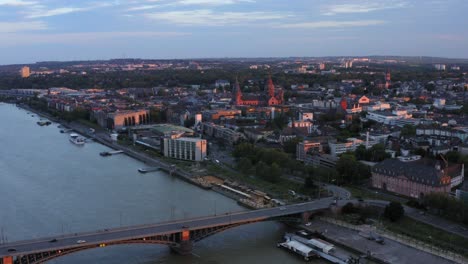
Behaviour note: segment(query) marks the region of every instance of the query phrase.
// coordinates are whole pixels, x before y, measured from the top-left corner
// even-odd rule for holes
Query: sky
[[[0,64],[18,64],[57,60],[84,60],[122,58],[169,59],[176,58],[271,57],[306,56],[359,56],[378,55],[435,56],[457,58],[468,58],[468,0],[245,0],[0,0]]]

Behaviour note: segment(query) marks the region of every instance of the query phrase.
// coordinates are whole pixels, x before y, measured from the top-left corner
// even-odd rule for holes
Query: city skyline
[[[159,0],[109,1],[81,1],[77,3],[49,0],[45,1],[25,0],[0,0],[0,64],[32,63],[38,61],[86,60],[120,58],[146,58],[151,59],[237,57],[342,56],[392,55],[401,56],[426,56],[468,58],[468,51],[464,48],[468,42],[468,32],[463,27],[468,21],[463,15],[468,3],[460,0],[440,1],[406,1],[402,0],[388,1],[312,1],[298,0],[294,4],[270,0],[179,0],[175,1]]]

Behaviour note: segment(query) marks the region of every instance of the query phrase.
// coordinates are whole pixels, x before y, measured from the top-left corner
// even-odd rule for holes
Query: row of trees
[[[460,222],[468,225],[468,204],[462,201],[450,196],[443,194],[433,193],[425,196],[422,201],[423,205],[427,208],[434,213],[453,221]]]
[[[339,159],[336,165],[336,169],[339,176],[338,181],[337,179],[337,184],[355,184],[360,183],[364,180],[371,178],[371,172],[370,167],[358,161],[353,153],[343,153]]]
[[[299,162],[293,159],[286,153],[280,150],[267,148],[261,148],[249,143],[241,143],[234,148],[233,155],[238,161],[237,166],[240,171],[245,174],[249,174],[254,173],[261,178],[271,182],[278,182],[284,171],[292,174],[297,171],[302,172],[304,166]]]

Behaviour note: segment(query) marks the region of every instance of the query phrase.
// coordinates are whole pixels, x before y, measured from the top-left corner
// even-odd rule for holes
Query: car
[[[84,240],[77,240],[76,243],[79,244],[86,243],[86,241]]]
[[[216,159],[215,162],[219,164],[220,162],[220,161]]]
[[[313,223],[309,222],[304,225],[306,226],[311,226],[311,224]]]
[[[286,207],[281,207],[278,209],[282,210],[286,210]]]
[[[16,249],[14,248],[10,248],[6,251],[11,252],[16,252]]]
[[[383,245],[384,243],[385,245],[385,242],[383,238],[381,237],[376,237],[375,239],[375,243],[376,242]]]
[[[57,242],[57,239],[55,238],[49,241],[51,243]]]
[[[188,229],[189,227],[185,225],[184,225],[180,228],[184,229]]]

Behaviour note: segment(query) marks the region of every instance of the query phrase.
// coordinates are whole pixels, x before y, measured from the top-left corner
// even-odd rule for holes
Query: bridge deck
[[[265,220],[272,218],[296,214],[306,212],[311,212],[328,208],[332,200],[328,198],[316,201],[279,207],[250,211],[246,211],[220,215],[172,221],[154,224],[102,230],[94,232],[79,233],[60,236],[43,238],[31,240],[19,241],[0,245],[0,258],[6,256],[21,256],[33,253],[93,245],[104,243],[109,243],[158,235],[178,233],[188,229],[194,230],[240,223],[246,223]],[[77,244],[78,239],[86,241],[85,243]],[[8,252],[9,249],[15,249],[15,252]],[[55,242],[49,242],[54,238],[58,240]]]

